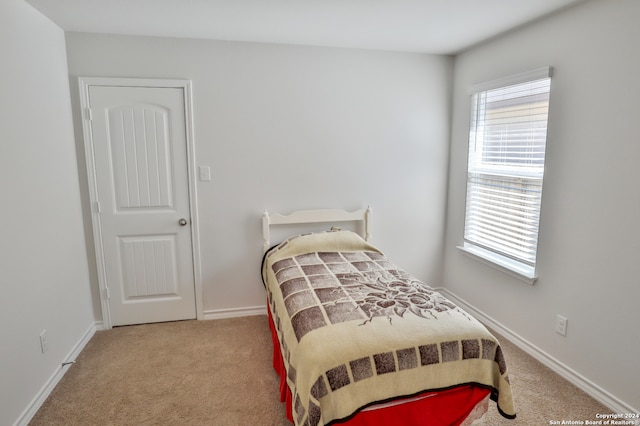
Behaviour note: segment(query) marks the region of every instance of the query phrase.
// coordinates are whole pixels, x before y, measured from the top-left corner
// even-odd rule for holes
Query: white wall
[[[261,242],[261,214],[264,209],[279,212],[313,208],[342,208],[350,210],[372,205],[374,210],[373,240],[399,265],[437,286],[441,281],[443,229],[447,171],[451,58],[414,54],[264,44],[67,33],[68,66],[72,76],[184,78],[193,80],[196,163],[212,167],[212,181],[198,183],[198,194],[205,312],[265,305],[265,294],[260,280]],[[80,135],[80,122],[76,116],[76,129]]]
[[[640,217],[640,144],[638,140],[640,54],[638,56],[640,4],[637,0],[594,0],[578,6],[461,54],[455,60],[451,147],[444,280],[447,289],[590,381],[628,406],[640,409],[640,371],[638,367],[640,311],[637,304],[640,299],[640,229],[637,224]],[[461,243],[464,223],[465,181],[469,117],[468,87],[473,84],[546,65],[553,65],[555,72],[552,82],[545,177],[539,244],[539,280],[532,287],[462,255],[455,247]],[[569,318],[567,337],[563,337],[553,332],[557,313]]]
[[[21,0],[3,0],[0,4],[0,94],[0,192],[1,196],[0,221],[2,229],[0,244],[0,424],[9,425],[20,419],[34,398],[51,378],[61,371],[61,364],[94,323],[85,245],[69,91],[64,34],[58,27]],[[48,352],[41,354],[39,335],[45,328],[48,332]]]

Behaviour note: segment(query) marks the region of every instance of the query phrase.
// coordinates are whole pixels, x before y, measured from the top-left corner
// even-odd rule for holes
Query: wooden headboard
[[[344,210],[334,209],[328,209],[306,210],[296,211],[286,215],[275,213],[270,214],[266,209],[262,216],[263,240],[263,251],[267,251],[270,247],[270,226],[275,225],[302,224],[321,223],[355,222],[359,222],[363,223],[364,232],[363,236],[367,242],[371,237],[371,230],[370,232],[372,210],[370,206],[365,209],[362,209],[350,212]]]

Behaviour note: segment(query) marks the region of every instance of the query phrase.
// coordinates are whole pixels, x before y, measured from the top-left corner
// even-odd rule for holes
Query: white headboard
[[[364,226],[364,236],[365,240],[369,241],[371,237],[370,231],[372,210],[370,206],[365,209],[357,210],[352,212],[336,209],[325,209],[296,211],[285,215],[276,213],[270,214],[265,210],[262,217],[263,237],[263,250],[266,252],[270,247],[270,225],[281,225],[294,224],[340,222],[362,222]]]

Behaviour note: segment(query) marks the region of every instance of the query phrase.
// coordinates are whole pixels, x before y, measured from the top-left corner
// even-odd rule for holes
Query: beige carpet
[[[190,321],[122,327],[97,332],[35,416],[30,425],[151,425],[290,426],[278,397],[278,378],[271,366],[272,349],[266,315],[207,321]],[[504,339],[500,339],[507,359],[518,417],[511,421],[502,418],[497,412],[493,402],[484,418],[473,424],[486,425],[549,425],[551,420],[594,420],[596,414],[610,411],[547,369]]]

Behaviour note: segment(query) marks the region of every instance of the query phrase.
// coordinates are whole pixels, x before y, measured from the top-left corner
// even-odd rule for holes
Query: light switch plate
[[[210,181],[211,179],[210,167],[208,166],[199,166],[199,177],[200,181]]]

